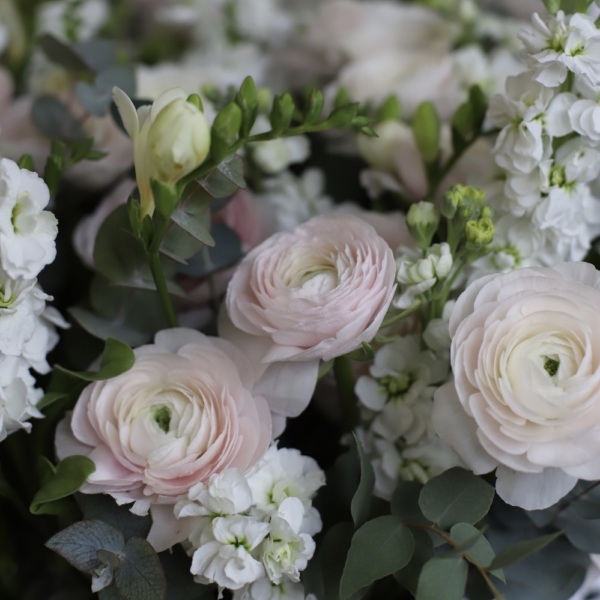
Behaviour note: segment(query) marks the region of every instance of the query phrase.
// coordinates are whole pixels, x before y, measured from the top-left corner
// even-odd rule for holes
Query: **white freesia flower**
[[[564,82],[569,71],[593,85],[600,84],[600,34],[592,17],[581,13],[568,16],[561,10],[555,15],[548,15],[545,20],[536,13],[532,18],[533,27],[522,32],[520,36],[530,56],[530,61],[539,71],[535,79],[546,87],[555,87]]]
[[[480,474],[496,469],[498,494],[508,503],[530,510],[548,508],[570,491],[579,479],[594,480],[600,479],[599,454],[600,409],[597,399],[600,388],[599,348],[600,330],[597,309],[600,298],[600,273],[586,263],[563,263],[552,268],[526,268],[477,280],[459,297],[450,321],[454,381],[443,386],[435,394],[433,424],[440,437],[453,447],[473,472]]]
[[[9,277],[16,278],[23,277],[29,279],[36,277],[43,267],[51,263],[56,255],[55,239],[57,234],[57,220],[51,212],[43,210],[49,202],[49,190],[44,182],[37,174],[21,168],[13,161],[5,158],[0,160],[0,265]]]
[[[28,422],[30,418],[40,418],[44,416],[35,406],[43,395],[43,391],[35,387],[35,380],[29,371],[29,366],[26,361],[19,357],[9,356],[1,356],[0,361],[0,442],[10,434],[19,429],[30,431],[32,425]]]
[[[218,517],[213,520],[212,525],[213,540],[205,543],[193,552],[191,571],[200,583],[216,583],[221,587],[233,590],[239,589],[264,575],[264,568],[261,562],[252,557],[252,552],[261,542],[269,532],[269,524],[248,516],[237,515],[228,517]]]
[[[210,149],[210,130],[204,114],[194,103],[188,101],[186,92],[179,88],[171,89],[160,95],[151,106],[143,106],[136,110],[132,100],[116,86],[113,91],[114,100],[122,119],[124,127],[133,142],[134,162],[139,193],[142,215],[152,215],[154,208],[154,200],[151,184],[152,179],[170,183],[174,183],[189,173],[204,161]]]

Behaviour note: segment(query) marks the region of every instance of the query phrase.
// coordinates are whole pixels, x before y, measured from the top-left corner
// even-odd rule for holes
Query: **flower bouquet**
[[[130,0],[4,0],[0,5],[0,585],[2,600],[285,600],[411,599],[422,600],[591,600],[600,591],[600,245],[600,2],[589,0],[372,0]]]

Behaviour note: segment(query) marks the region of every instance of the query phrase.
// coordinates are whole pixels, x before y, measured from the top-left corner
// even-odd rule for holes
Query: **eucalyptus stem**
[[[340,356],[334,359],[333,370],[341,405],[342,417],[342,426],[344,431],[351,431],[357,424],[359,419],[358,404],[358,399],[355,393],[354,388],[355,382],[350,359],[345,356]]]
[[[166,279],[163,271],[159,253],[158,251],[153,251],[148,254],[149,263],[154,281],[170,328],[171,327],[178,327],[178,321],[171,298],[169,294]]]

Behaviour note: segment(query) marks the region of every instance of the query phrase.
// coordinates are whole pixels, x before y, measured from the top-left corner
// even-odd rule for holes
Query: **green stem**
[[[148,253],[149,262],[152,274],[168,323],[170,327],[178,327],[178,321],[171,298],[169,294],[167,284],[162,267],[158,250]]]
[[[344,431],[351,431],[357,424],[359,420],[359,413],[358,408],[359,402],[354,390],[355,382],[350,360],[345,355],[335,358],[333,366],[334,377],[336,382],[341,406],[342,416],[342,426]]]

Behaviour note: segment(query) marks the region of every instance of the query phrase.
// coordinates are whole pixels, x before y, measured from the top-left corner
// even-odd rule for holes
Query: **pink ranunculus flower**
[[[263,362],[329,360],[353,350],[372,339],[378,331],[395,290],[395,266],[393,252],[372,226],[355,216],[339,212],[313,218],[291,231],[275,234],[249,253],[239,266],[228,287],[226,299],[227,312],[234,326],[250,335],[268,339],[271,344],[263,358]]]
[[[444,385],[435,394],[433,424],[440,437],[454,448],[468,466],[478,475],[496,469],[498,495],[508,503],[530,510],[543,509],[555,503],[573,488],[578,479],[595,480],[600,479],[600,320],[597,315],[600,304],[600,273],[593,266],[583,263],[563,263],[551,268],[524,268],[504,274],[491,275],[477,280],[459,297],[450,320],[451,354],[454,381]]]
[[[56,447],[59,458],[76,454],[88,456],[97,468],[80,490],[85,493],[109,493],[120,503],[135,502],[131,510],[138,514],[145,514],[151,506],[159,509],[161,518],[154,521],[161,535],[151,532],[149,538],[156,547],[165,548],[174,543],[176,534],[162,520],[169,512],[176,527],[172,509],[164,512],[159,505],[173,504],[193,486],[228,468],[249,469],[263,456],[271,441],[271,418],[266,401],[254,392],[255,372],[242,354],[228,341],[204,335],[196,331],[181,328],[161,331],[155,336],[155,343],[137,348],[135,364],[130,370],[112,379],[92,383],[84,389],[75,406],[72,416],[64,420],[57,430]]]

